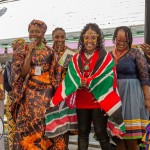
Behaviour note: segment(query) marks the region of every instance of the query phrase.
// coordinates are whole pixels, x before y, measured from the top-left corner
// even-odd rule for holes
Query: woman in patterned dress
[[[141,139],[145,132],[145,127],[147,123],[149,117],[148,110],[150,113],[150,105],[149,84],[149,77],[147,65],[146,60],[143,55],[138,49],[132,48],[131,49],[132,41],[132,35],[131,31],[128,27],[124,26],[121,26],[116,28],[114,33],[113,40],[115,44],[115,48],[111,53],[114,58],[116,65],[117,72],[118,86],[119,93],[122,101],[122,112],[126,129],[126,132],[124,136],[122,141],[120,142],[118,146],[118,150],[126,150],[126,147],[128,147],[128,150],[139,150],[138,141],[139,140]]]
[[[7,95],[6,110],[7,121],[8,137],[8,144],[9,150],[12,150],[13,146],[14,133],[15,127],[15,123],[13,119],[12,120],[11,110],[11,106],[13,101],[12,98],[12,89],[11,74],[11,65],[12,61],[10,59],[6,64],[4,71],[4,89],[8,92]],[[15,39],[12,43],[13,51],[17,50],[18,47],[23,48],[23,46],[24,46],[26,42],[25,40],[21,38],[19,38]]]
[[[13,97],[12,112],[13,118],[16,123],[16,128],[14,138],[14,143],[13,150],[47,150],[51,146],[51,142],[44,135],[45,128],[44,119],[45,115],[45,111],[49,104],[51,98],[53,94],[53,75],[55,62],[54,51],[46,45],[46,43],[44,39],[44,35],[47,29],[46,25],[43,21],[37,20],[32,20],[28,27],[29,37],[31,41],[28,45],[26,44],[23,49],[19,49],[13,53],[12,68],[12,85]]]
[[[75,108],[71,109],[67,106],[67,104],[63,101],[60,105],[53,108],[51,108],[47,109],[46,116],[46,125],[47,123],[46,130],[46,135],[49,137],[50,141],[54,144],[49,148],[52,150],[68,150],[68,148],[69,134],[73,134],[71,135],[77,134],[77,125],[76,110]],[[69,48],[65,45],[66,34],[64,29],[60,28],[57,28],[53,30],[52,34],[53,44],[53,48],[56,53],[58,62],[56,66],[57,75],[56,76],[55,89],[59,85],[64,78],[67,70],[67,68],[69,61],[68,62],[63,64],[63,66],[60,65],[59,62],[60,59],[66,50],[69,50],[72,54],[76,51]]]

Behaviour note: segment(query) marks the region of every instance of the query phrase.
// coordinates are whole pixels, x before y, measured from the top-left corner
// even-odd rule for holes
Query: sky
[[[21,37],[28,37],[28,24],[34,19],[38,19],[43,21],[47,24],[48,28],[46,34],[51,34],[53,30],[57,27],[62,27],[68,32],[72,32],[81,31],[85,24],[90,22],[98,24],[101,28],[109,28],[116,27],[121,25],[125,25],[130,26],[135,25],[144,24],[145,10],[145,0],[22,0],[3,4],[0,5],[0,9],[6,6],[7,10],[6,13],[0,17],[0,39],[5,39]]]

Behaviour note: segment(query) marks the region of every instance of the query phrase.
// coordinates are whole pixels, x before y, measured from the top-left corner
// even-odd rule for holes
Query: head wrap
[[[24,45],[26,42],[23,38],[18,38],[13,41],[12,42],[12,46],[13,46],[17,43]]]
[[[38,20],[32,20],[28,27],[28,32],[30,28],[32,25],[37,25],[41,28],[44,33],[45,33],[47,29],[47,25],[42,21]]]

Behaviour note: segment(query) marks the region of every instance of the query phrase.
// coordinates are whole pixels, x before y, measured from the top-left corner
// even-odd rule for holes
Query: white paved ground
[[[89,146],[88,150],[100,150],[100,148],[99,143],[95,140],[93,138],[93,134],[90,134],[90,139]],[[70,139],[69,150],[77,150],[77,136],[70,136]]]

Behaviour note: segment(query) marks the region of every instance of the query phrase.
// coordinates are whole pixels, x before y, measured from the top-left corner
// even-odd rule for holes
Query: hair
[[[119,26],[121,27],[117,27],[114,32],[113,39],[113,43],[115,43],[115,40],[117,36],[117,34],[119,30],[123,30],[125,33],[125,37],[126,35],[127,43],[130,50],[132,43],[133,38],[132,40],[132,33],[130,28],[126,26]]]
[[[66,36],[66,33],[64,29],[59,27],[55,28],[52,32],[52,37],[56,31],[60,30],[64,32]]]
[[[96,23],[89,23],[88,25],[87,23],[81,32],[79,39],[78,45],[78,49],[81,51],[84,51],[85,49],[83,37],[84,34],[90,29],[94,31],[98,34],[96,48],[98,50],[104,49],[104,36],[102,31]]]

